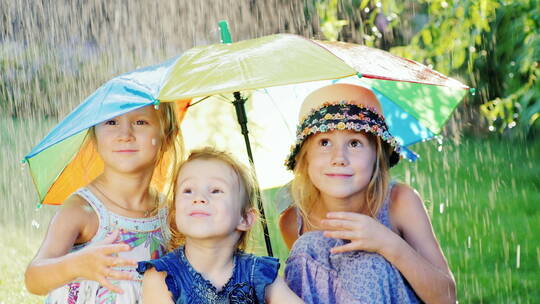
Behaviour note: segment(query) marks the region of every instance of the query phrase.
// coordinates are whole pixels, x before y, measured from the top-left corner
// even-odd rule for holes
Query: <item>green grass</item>
[[[459,303],[534,303],[540,296],[540,206],[540,141],[498,141],[494,139],[462,139],[460,143],[447,141],[443,143],[439,152],[439,144],[435,141],[419,144],[413,148],[422,158],[414,164],[403,160],[392,172],[393,177],[416,188],[423,198],[430,213],[435,231],[456,279]],[[48,205],[36,211],[36,195],[27,172],[21,168],[19,161],[50,127],[50,122],[35,122],[30,124],[0,117],[0,171],[0,192],[2,211],[0,215],[0,249],[2,253],[0,260],[0,303],[40,303],[44,298],[29,295],[24,288],[23,279],[24,269],[37,250],[51,215],[55,208]],[[268,200],[265,207],[275,254],[283,258],[288,252],[282,244],[275,223],[277,219],[276,210]],[[257,242],[258,252],[264,252],[264,243]],[[275,192],[266,193],[268,198],[274,198]],[[520,251],[518,264],[517,247]]]
[[[531,303],[540,297],[540,238],[537,233],[540,222],[540,167],[538,163],[540,156],[540,142],[507,141],[501,143],[494,140],[465,140],[459,144],[452,143],[444,144],[440,153],[436,143],[423,144],[418,151],[424,158],[415,164],[407,163],[395,170],[394,175],[415,187],[422,195],[431,212],[433,225],[457,281],[459,301],[463,303]],[[445,207],[441,213],[441,203]]]

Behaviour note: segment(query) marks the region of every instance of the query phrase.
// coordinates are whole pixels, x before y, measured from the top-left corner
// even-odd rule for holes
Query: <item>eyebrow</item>
[[[216,180],[225,184],[231,186],[229,182],[227,182],[227,180],[220,177],[210,177],[209,180]],[[178,183],[180,184],[180,185],[193,179],[195,178],[193,177],[189,177],[185,179],[180,179]]]

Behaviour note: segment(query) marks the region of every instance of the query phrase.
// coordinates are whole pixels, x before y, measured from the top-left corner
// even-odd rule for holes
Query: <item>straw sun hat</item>
[[[288,169],[293,170],[296,164],[296,157],[306,139],[312,134],[323,133],[338,130],[348,130],[372,134],[381,138],[383,143],[391,147],[390,162],[390,167],[398,163],[399,159],[400,146],[396,139],[388,132],[388,128],[383,117],[380,103],[372,91],[360,86],[349,84],[333,84],[316,90],[306,97],[301,107],[299,117],[299,123],[297,130],[296,142],[291,148],[291,152],[286,160],[285,164]]]

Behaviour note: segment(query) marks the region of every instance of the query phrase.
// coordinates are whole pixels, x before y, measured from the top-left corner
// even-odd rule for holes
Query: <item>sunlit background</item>
[[[540,7],[537,1],[464,0],[458,1],[291,0],[209,1],[44,1],[0,0],[0,208],[0,273],[0,303],[39,303],[44,299],[27,294],[23,282],[24,269],[37,250],[55,207],[47,206],[37,208],[37,196],[26,168],[20,160],[56,123],[103,83],[116,75],[172,58],[195,46],[219,43],[218,20],[228,20],[233,42],[278,33],[293,33],[311,38],[352,42],[380,48],[427,65],[476,89],[476,93],[468,95],[448,122],[441,136],[429,142],[414,145],[412,149],[421,156],[416,163],[403,162],[392,171],[393,177],[416,188],[423,198],[432,218],[433,226],[456,279],[459,303],[536,303],[540,297],[540,123]],[[250,134],[258,177],[263,188],[272,188],[291,178],[282,165],[293,139],[299,104],[309,90],[293,91],[285,88],[246,92]],[[189,148],[209,144],[233,150],[238,157],[247,162],[244,144],[228,95],[206,100],[190,108],[182,127]],[[275,191],[268,191],[266,196],[271,238],[279,244],[279,237],[274,225],[278,207]]]

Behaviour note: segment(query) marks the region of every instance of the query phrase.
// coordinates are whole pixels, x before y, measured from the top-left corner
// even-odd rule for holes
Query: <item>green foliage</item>
[[[450,1],[444,0],[428,0],[405,2],[369,0],[353,1],[317,0],[318,7],[333,7],[319,15],[323,33],[330,39],[334,39],[339,31],[339,38],[389,50],[394,54],[421,62],[444,74],[457,78],[475,88],[477,94],[468,99],[479,113],[487,120],[490,131],[498,130],[517,135],[534,133],[540,130],[540,87],[538,79],[540,75],[540,5],[538,1],[528,0],[511,1],[483,0]],[[359,32],[361,39],[349,39],[351,30]],[[343,23],[336,23],[335,20],[348,21],[349,27],[343,27]],[[477,129],[481,127],[478,117],[473,117]]]

